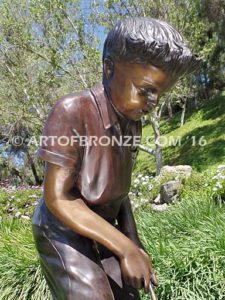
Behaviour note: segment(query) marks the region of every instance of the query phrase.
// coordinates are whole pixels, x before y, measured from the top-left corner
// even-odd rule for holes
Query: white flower
[[[223,187],[219,181],[218,183],[217,181],[216,186],[218,189],[222,189]]]
[[[218,190],[215,186],[213,189],[213,191],[217,191]]]
[[[136,178],[134,181],[135,184],[139,184],[140,183],[139,179]]]
[[[149,190],[152,190],[153,187],[154,186],[150,184],[148,187]]]

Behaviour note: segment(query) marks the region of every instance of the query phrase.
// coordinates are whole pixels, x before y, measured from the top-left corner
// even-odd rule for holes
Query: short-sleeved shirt
[[[80,194],[84,202],[93,210],[107,219],[115,219],[119,211],[122,201],[126,198],[130,188],[132,170],[138,149],[138,144],[141,138],[141,121],[127,120],[125,128],[121,126],[121,119],[112,103],[107,96],[107,94],[102,84],[99,84],[90,90],[65,96],[55,104],[49,115],[44,128],[41,145],[37,153],[38,157],[46,161],[64,167],[74,169],[74,187]],[[40,218],[44,221],[46,216],[39,216],[39,225]]]

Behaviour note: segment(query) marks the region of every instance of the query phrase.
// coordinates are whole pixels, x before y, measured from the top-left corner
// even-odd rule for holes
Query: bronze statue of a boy
[[[157,280],[152,267],[150,258],[139,240],[128,194],[130,188],[132,168],[138,149],[133,143],[123,144],[106,142],[121,137],[130,136],[132,141],[141,136],[141,117],[148,113],[158,105],[159,97],[173,86],[181,75],[191,72],[198,67],[199,60],[185,45],[179,33],[165,22],[149,18],[128,18],[120,22],[110,31],[104,44],[103,63],[103,82],[90,90],[68,95],[59,100],[52,109],[45,125],[43,143],[38,151],[38,156],[46,161],[44,192],[33,218],[33,232],[43,272],[54,299],[61,300],[117,300],[140,299],[138,289],[143,288],[147,294],[150,282],[157,286]]]

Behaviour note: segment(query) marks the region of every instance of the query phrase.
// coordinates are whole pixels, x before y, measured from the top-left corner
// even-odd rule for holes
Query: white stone
[[[176,166],[166,166],[162,167],[161,171],[159,176],[164,176],[169,174],[181,176],[189,177],[191,175],[192,171],[192,167],[188,165],[178,165]]]

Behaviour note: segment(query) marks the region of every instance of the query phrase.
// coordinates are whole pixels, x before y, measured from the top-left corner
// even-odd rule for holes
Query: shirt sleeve
[[[79,136],[82,135],[82,130],[83,124],[81,114],[80,107],[76,102],[76,106],[73,102],[77,100],[67,99],[65,98],[58,101],[50,112],[44,127],[43,133],[40,139],[40,146],[37,152],[37,157],[45,161],[64,167],[75,169],[79,171],[81,165],[83,154],[83,148],[80,144],[79,140]]]

